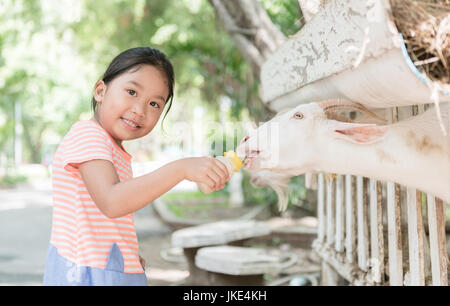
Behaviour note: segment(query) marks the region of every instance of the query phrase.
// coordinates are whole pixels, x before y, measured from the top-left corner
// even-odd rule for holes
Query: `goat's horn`
[[[337,99],[333,99],[335,100],[328,100],[320,102],[319,101],[319,105],[323,110],[326,113],[338,110],[354,110],[359,111],[368,115],[374,118],[383,122],[386,122],[386,120],[380,117],[371,111],[369,110],[364,106],[362,104],[347,100]]]

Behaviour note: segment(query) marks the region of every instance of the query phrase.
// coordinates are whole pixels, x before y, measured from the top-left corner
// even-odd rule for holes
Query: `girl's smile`
[[[122,117],[121,118],[121,119],[125,126],[131,130],[134,131],[138,130],[140,127],[140,125],[139,125],[133,121],[128,119],[126,119]]]

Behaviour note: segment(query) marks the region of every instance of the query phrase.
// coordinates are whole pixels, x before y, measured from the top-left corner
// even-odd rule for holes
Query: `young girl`
[[[211,157],[196,157],[177,160],[141,177],[132,178],[131,157],[122,146],[122,141],[140,138],[151,132],[166,107],[169,112],[173,100],[174,77],[172,65],[160,51],[147,47],[128,49],[113,59],[101,80],[95,84],[93,100],[94,116],[89,120],[75,123],[60,144],[55,154],[52,170],[53,200],[52,230],[44,277],[44,285],[148,285],[144,270],[144,260],[140,258],[133,218],[133,213],[155,200],[184,179],[205,184],[216,190],[222,189],[229,178],[225,165]]]

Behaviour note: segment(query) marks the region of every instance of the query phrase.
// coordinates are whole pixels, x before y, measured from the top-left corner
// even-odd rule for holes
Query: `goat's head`
[[[384,120],[360,104],[344,100],[328,100],[321,102],[315,102],[300,105],[291,110],[278,115],[251,132],[243,139],[237,149],[238,154],[247,156],[244,167],[250,170],[274,170],[285,174],[298,175],[314,168],[318,151],[327,149],[326,145],[330,140],[339,138],[357,145],[371,144],[379,140],[385,135],[387,128],[373,123],[356,123],[350,118],[346,117],[341,113],[345,111],[358,112],[372,118],[374,123],[385,123]]]

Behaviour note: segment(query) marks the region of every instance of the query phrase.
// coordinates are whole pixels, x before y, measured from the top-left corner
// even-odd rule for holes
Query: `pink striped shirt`
[[[89,160],[100,159],[112,162],[121,181],[132,179],[131,156],[121,148],[101,126],[90,120],[75,123],[60,144],[55,154],[52,167],[53,203],[52,230],[50,243],[57,248],[59,254],[78,265],[100,268],[105,268],[109,253],[114,243],[118,245],[123,257],[125,273],[144,273],[143,269],[139,261],[137,238],[132,214],[123,217],[112,219],[104,216],[92,199],[81,177],[78,165]]]

